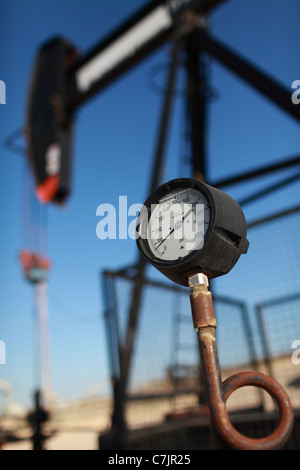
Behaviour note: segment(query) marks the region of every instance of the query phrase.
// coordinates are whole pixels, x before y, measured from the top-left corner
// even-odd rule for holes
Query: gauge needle
[[[167,236],[159,243],[155,249],[155,252],[164,242],[175,230],[176,229],[180,227],[182,223],[186,216],[187,216],[191,213],[193,208],[192,208],[182,217],[181,221],[177,221],[173,228]]]

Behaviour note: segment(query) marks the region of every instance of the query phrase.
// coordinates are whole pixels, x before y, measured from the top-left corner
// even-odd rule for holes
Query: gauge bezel
[[[166,183],[161,186],[148,198],[144,204],[146,211],[137,222],[137,226],[144,224],[141,228],[142,234],[137,238],[138,242],[138,246],[150,263],[158,265],[162,267],[167,267],[180,266],[192,260],[205,246],[206,241],[210,234],[211,228],[213,224],[215,216],[215,205],[213,197],[206,187],[200,182],[196,180],[188,178],[181,178]],[[177,189],[196,189],[205,199],[206,204],[210,211],[210,216],[209,225],[204,236],[204,241],[201,248],[192,251],[185,256],[178,258],[175,260],[164,260],[155,256],[149,245],[147,234],[147,226],[150,222],[151,216],[155,209],[155,207],[162,203],[159,201],[170,192]],[[145,224],[145,217],[147,217],[147,224]]]
[[[150,195],[142,207],[136,226],[136,242],[139,250],[145,258],[151,264],[169,279],[181,285],[187,286],[189,276],[200,272],[204,274],[210,279],[221,276],[228,273],[236,263],[242,253],[247,253],[249,243],[246,237],[247,231],[247,226],[244,214],[239,204],[226,193],[207,184],[191,178],[179,178],[165,183]],[[155,256],[149,246],[147,239],[147,229],[151,214],[151,204],[157,206],[161,198],[176,188],[192,188],[198,190],[205,198],[210,209],[210,221],[209,226],[204,236],[204,242],[201,248],[195,250],[180,259],[172,260],[164,260]]]

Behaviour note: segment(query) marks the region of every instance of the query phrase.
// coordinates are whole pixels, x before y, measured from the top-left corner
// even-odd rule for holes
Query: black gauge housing
[[[245,217],[241,208],[237,202],[224,192],[207,184],[191,178],[178,178],[164,184],[151,194],[144,204],[137,220],[136,231],[136,240],[138,248],[147,261],[172,281],[181,285],[188,286],[188,277],[193,274],[201,272],[211,279],[227,274],[237,262],[241,254],[247,253],[249,243],[246,237],[247,227]],[[199,249],[193,251],[184,257],[171,261],[157,258],[150,249],[147,239],[146,228],[151,216],[151,207],[159,203],[160,199],[166,196],[169,192],[179,188],[192,188],[198,190],[205,198],[210,209],[210,219],[208,229],[205,234],[203,246]]]

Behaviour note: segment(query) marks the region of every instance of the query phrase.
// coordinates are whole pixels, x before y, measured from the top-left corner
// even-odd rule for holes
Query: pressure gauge
[[[249,243],[246,237],[247,228],[245,217],[238,203],[225,193],[213,187],[194,179],[188,178],[180,178],[165,183],[154,192],[143,205],[137,220],[136,231],[137,246],[148,262],[173,281],[179,284],[187,286],[189,276],[200,271],[211,279],[228,273],[236,263],[242,253],[247,253]]]

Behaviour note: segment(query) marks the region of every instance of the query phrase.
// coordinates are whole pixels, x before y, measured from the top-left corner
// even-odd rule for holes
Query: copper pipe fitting
[[[263,450],[280,449],[288,440],[292,432],[294,420],[294,412],[288,394],[276,380],[258,371],[247,371],[232,375],[222,383],[216,341],[215,330],[217,326],[213,305],[212,296],[208,289],[208,281],[206,276],[201,273],[190,277],[189,284],[192,292],[190,297],[191,303],[194,327],[198,335],[202,364],[204,372],[206,392],[213,426],[223,441],[227,443],[231,448],[239,450]],[[270,394],[277,404],[280,414],[279,422],[274,432],[265,437],[257,439],[247,437],[237,431],[231,423],[226,408],[226,401],[233,391],[244,386],[254,386],[262,388]]]

